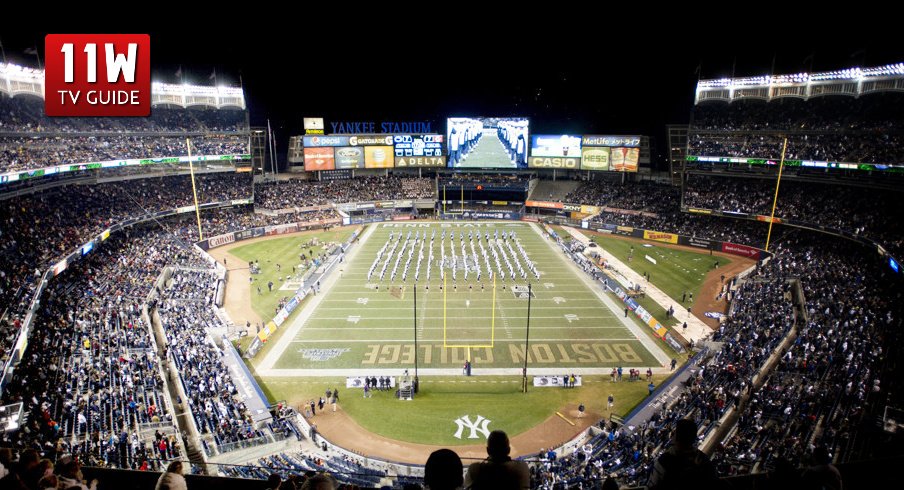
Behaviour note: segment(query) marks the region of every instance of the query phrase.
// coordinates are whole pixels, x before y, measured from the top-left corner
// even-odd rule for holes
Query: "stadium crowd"
[[[9,97],[0,93],[0,111],[3,115],[0,125],[0,134],[20,132],[25,133],[237,133],[248,132],[246,112],[238,109],[217,109],[197,107],[186,108],[161,106],[153,106],[150,117],[50,117],[45,114],[44,99],[28,96]]]
[[[281,209],[325,204],[385,200],[435,198],[435,185],[433,179],[392,176],[364,177],[344,180],[319,181],[292,179],[255,184],[255,203],[260,207],[266,209]]]
[[[904,234],[900,210],[896,204],[900,199],[900,192],[875,188],[869,189],[870,200],[861,199],[865,188],[827,183],[805,182],[784,179],[780,185],[775,217],[847,232],[875,240],[890,250],[900,252],[904,249]],[[688,179],[685,196],[685,205],[690,206],[760,215],[770,215],[775,189],[775,179],[737,179],[692,174]]]
[[[0,220],[3,224],[0,234],[0,305],[12,312],[22,312],[28,306],[35,287],[35,280],[48,265],[116,223],[150,214],[193,204],[190,176],[182,175],[107,183],[96,185],[73,185],[49,189],[37,193],[9,198],[0,202]],[[250,197],[252,179],[247,174],[215,173],[197,176],[198,199],[200,203],[225,201]]]
[[[142,136],[124,134],[120,135],[53,135],[4,137],[0,135],[0,173],[56,166],[131,159],[159,159],[167,157],[188,156],[185,137],[152,135]],[[191,152],[192,156],[207,155],[232,155],[249,153],[247,136],[239,135],[204,135],[191,137]]]
[[[201,216],[203,230],[205,238],[211,237],[231,232],[240,231],[260,227],[301,222],[312,222],[319,223],[326,220],[338,219],[339,215],[331,208],[318,211],[313,211],[273,215],[257,213],[250,207],[237,207],[233,208],[222,208],[205,211]],[[199,240],[197,222],[194,216],[183,216],[168,222],[171,229],[186,241],[194,242]]]
[[[239,110],[190,109],[155,107],[148,118],[91,118],[47,117],[44,113],[44,105],[41,99],[25,96],[10,98],[0,94],[0,111],[3,115],[0,125],[0,173],[55,166],[137,158],[161,158],[187,155],[185,136],[192,136],[192,155],[224,155],[245,154],[249,152],[249,131],[246,112]]]
[[[901,95],[896,93],[878,93],[855,98],[850,96],[820,97],[808,100],[788,99],[769,102],[757,101],[741,101],[731,104],[717,103],[701,103],[694,106],[689,141],[689,155],[748,157],[778,160],[781,156],[784,137],[788,138],[787,159],[861,163],[896,164],[904,162],[901,143],[904,139],[904,118],[900,116]]]
[[[668,213],[676,210],[680,201],[678,189],[674,186],[646,181],[624,184],[609,180],[599,179],[583,183],[565,197],[564,202],[582,204],[656,213]]]
[[[193,415],[198,431],[202,434],[205,450],[213,456],[226,444],[265,436],[263,432],[255,429],[250,414],[238,395],[238,391],[222,359],[223,354],[207,330],[224,326],[211,308],[216,281],[212,270],[176,270],[171,279],[171,285],[163,292],[156,307],[166,336],[168,356],[174,363],[188,398],[187,403]]]
[[[24,402],[26,418],[23,430],[0,435],[0,446],[22,449],[33,448],[52,455],[71,454],[92,465],[138,469],[142,466],[159,469],[161,461],[183,456],[175,438],[150,439],[139,436],[144,425],[166,422],[172,432],[172,408],[165,403],[156,343],[141,315],[141,306],[152,289],[155,279],[165,265],[202,265],[203,260],[169,235],[158,230],[130,230],[114,237],[84,260],[73,265],[54,280],[45,293],[22,360],[3,392],[3,403]]]

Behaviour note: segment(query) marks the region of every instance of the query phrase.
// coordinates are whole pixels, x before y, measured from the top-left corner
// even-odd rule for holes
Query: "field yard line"
[[[406,316],[401,317],[395,316],[369,317],[359,315],[358,321],[379,320],[407,320],[412,317]],[[565,315],[545,316],[530,315],[534,319],[556,319],[565,320]],[[349,316],[342,316],[340,317],[320,317],[312,318],[315,320],[336,320],[347,321]],[[607,319],[614,318],[613,316],[581,316],[580,319]],[[526,319],[528,316],[507,316],[501,312],[502,319]],[[468,315],[467,319],[491,319],[491,316],[482,316]],[[333,327],[340,330],[344,327]],[[432,318],[443,318],[441,317],[430,317]]]
[[[378,368],[365,367],[361,368],[313,369],[270,369],[263,371],[259,369],[257,373],[264,378],[281,377],[306,377],[377,376],[398,376],[402,374],[403,368]],[[530,376],[543,376],[562,375],[565,371],[583,376],[600,375],[607,376],[612,368],[583,368],[577,367],[559,368],[550,368],[530,367],[529,372]],[[499,375],[522,375],[522,367],[506,368],[478,368],[472,372],[473,377]],[[462,370],[459,366],[451,368],[419,368],[419,375],[443,376],[455,376],[462,377]],[[652,370],[655,375],[668,374],[672,371],[667,367],[661,367],[653,366]],[[459,380],[463,383],[474,382],[473,380]],[[603,377],[602,382],[608,382],[607,378]],[[586,378],[583,382],[590,382]],[[507,382],[505,379],[498,382]]]
[[[378,331],[387,330],[399,330],[410,331],[412,327],[341,327],[341,331],[354,330]],[[612,329],[624,330],[623,326],[569,326],[567,330],[592,329],[597,329],[601,330]],[[326,330],[333,331],[337,330],[335,326],[323,327],[316,327],[308,326],[305,331],[312,332]],[[442,327],[423,327],[419,325],[419,334],[425,330],[430,331],[442,331]],[[532,326],[531,329],[563,329],[561,325],[555,326]],[[523,330],[525,327],[517,327]],[[438,319],[442,317],[434,317]]]
[[[570,300],[568,301],[592,301],[597,304],[590,306],[543,306],[544,309],[565,309],[569,310],[576,309],[599,309],[598,300],[594,298],[592,299]],[[377,302],[380,300],[368,299],[368,310],[398,310],[397,306],[385,308],[377,307],[371,307],[371,303]],[[348,311],[348,306],[343,307],[321,307],[320,310],[335,310]],[[419,306],[418,309],[431,310],[442,310],[442,307],[423,307]],[[455,307],[446,309],[450,310],[469,310],[472,308],[462,307]],[[542,302],[553,302],[552,300],[534,299],[533,303]],[[347,303],[352,300],[341,300]],[[399,300],[392,300],[397,304]],[[476,306],[477,300],[473,300]],[[323,300],[327,301],[331,300]]]
[[[335,269],[323,283],[319,294],[314,295],[301,310],[291,325],[289,325],[281,338],[290,339],[294,339],[298,334],[303,325],[308,321],[317,307],[330,292],[332,288],[339,279],[340,275],[336,274]],[[266,355],[261,363],[256,367],[259,369],[270,370],[291,344],[288,342],[281,342],[281,344],[276,346]],[[372,225],[358,238],[358,242],[350,253],[346,254],[344,258],[345,263],[351,262],[363,248],[363,245],[378,227]]]
[[[407,339],[348,339],[344,340],[328,339],[311,340],[307,339],[305,340],[292,340],[291,343],[332,343],[338,345],[344,343],[360,343],[383,344],[391,342],[407,342]],[[557,337],[558,338],[530,338],[531,341],[557,342],[561,343],[576,342],[586,342],[603,343],[615,341],[623,342],[626,341],[638,341],[635,337],[625,338],[602,338],[598,337],[588,338],[575,338],[577,339]],[[448,343],[452,345],[468,342],[477,345],[488,340],[485,338],[457,338],[453,339],[448,339]],[[497,338],[494,342],[514,342],[523,343],[525,339],[501,339]],[[420,339],[419,342],[424,342],[433,343],[442,341],[442,339],[432,340],[433,341]]]
[[[548,247],[554,251],[561,261],[565,263],[567,267],[571,268],[576,276],[580,278],[597,297],[614,313],[616,317],[629,331],[635,335],[637,340],[664,366],[671,362],[671,358],[642,331],[640,326],[632,319],[617,315],[621,309],[601,288],[599,285],[593,283],[587,274],[580,270],[574,262],[570,260],[548,240],[544,240]],[[531,227],[538,236],[542,237],[542,233],[537,225],[531,223]]]

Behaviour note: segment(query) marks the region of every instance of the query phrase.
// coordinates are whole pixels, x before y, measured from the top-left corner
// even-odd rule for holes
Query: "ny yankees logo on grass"
[[[488,419],[485,419],[482,415],[477,415],[476,419],[472,422],[469,416],[465,415],[455,420],[454,421],[458,428],[454,435],[455,438],[460,439],[465,428],[470,429],[469,439],[479,439],[478,433],[482,434],[485,439],[489,436],[489,432],[488,425],[492,422]]]

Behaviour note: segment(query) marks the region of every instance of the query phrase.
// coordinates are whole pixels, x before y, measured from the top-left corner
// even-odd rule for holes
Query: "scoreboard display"
[[[445,167],[444,135],[434,134],[399,134],[393,136],[395,167]]]

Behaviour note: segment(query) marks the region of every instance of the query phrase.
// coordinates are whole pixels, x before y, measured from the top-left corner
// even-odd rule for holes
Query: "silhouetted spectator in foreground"
[[[465,489],[481,490],[486,489],[499,490],[518,489],[528,490],[530,485],[530,474],[526,462],[512,460],[509,456],[511,450],[509,440],[505,432],[497,430],[491,432],[487,440],[487,449],[488,457],[485,461],[471,464],[465,477]]]
[[[169,464],[165,473],[162,473],[156,484],[155,490],[187,490],[187,484],[182,473],[182,463],[179,461],[174,461]]]
[[[804,489],[839,490],[843,488],[841,475],[839,471],[831,462],[831,458],[825,446],[818,446],[813,453],[813,464],[805,470],[801,478]]]
[[[695,447],[697,435],[697,426],[692,420],[683,419],[678,421],[673,432],[673,445],[656,460],[653,472],[648,483],[650,490],[698,488],[717,488],[718,481],[715,469],[707,456]]]
[[[335,490],[339,487],[336,481],[331,475],[324,473],[320,473],[307,479],[301,487],[302,490]]]
[[[430,454],[425,466],[425,483],[428,490],[456,490],[461,488],[463,484],[463,465],[459,456],[454,452],[448,449],[439,449]]]

